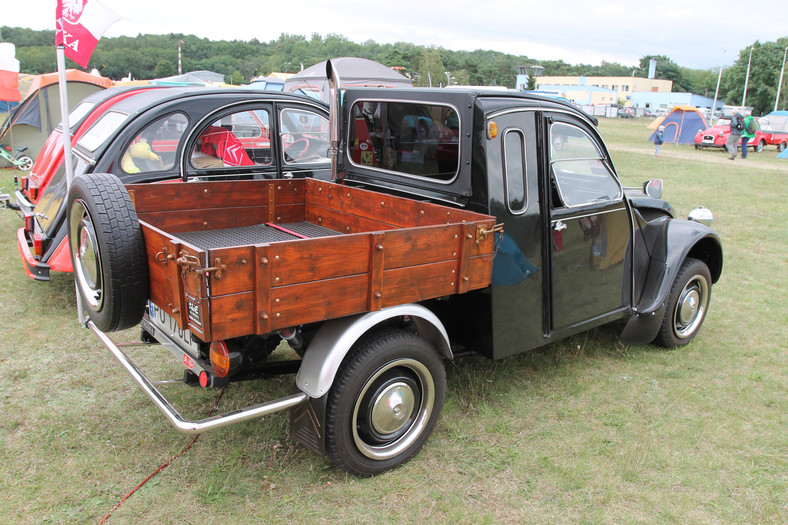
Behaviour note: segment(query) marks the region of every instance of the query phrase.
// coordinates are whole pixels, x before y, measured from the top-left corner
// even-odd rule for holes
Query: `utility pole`
[[[178,47],[178,66],[177,70],[179,76],[182,75],[182,71],[181,52],[181,46],[184,42],[181,40],[179,40]]]
[[[716,111],[716,104],[718,97],[719,90],[722,72],[724,67],[724,60],[725,54],[727,50],[725,48],[723,51],[723,58],[720,69],[716,88],[715,92],[714,101],[711,109],[710,124],[713,124],[713,118]]]
[[[785,49],[783,62],[779,79],[776,98],[775,101],[774,111],[778,111],[778,104],[783,78],[785,67],[786,59],[786,55],[788,55],[788,46]]]
[[[752,46],[750,50],[745,82],[744,89],[741,106],[743,112],[745,105],[746,97],[748,85],[750,71],[751,61],[753,48]]]

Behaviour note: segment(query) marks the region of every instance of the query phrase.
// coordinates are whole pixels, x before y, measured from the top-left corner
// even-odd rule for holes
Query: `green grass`
[[[775,149],[730,163],[722,153],[666,144],[661,159],[654,159],[644,120],[602,120],[600,126],[625,185],[635,185],[655,176],[665,180],[665,196],[682,217],[699,204],[711,209],[726,252],[722,280],[714,287],[710,312],[700,336],[686,348],[669,351],[652,346],[628,346],[618,341],[615,327],[604,327],[533,352],[500,361],[471,357],[447,363],[449,390],[440,425],[422,452],[404,467],[369,480],[350,477],[286,438],[287,416],[282,414],[203,434],[192,447],[116,510],[109,523],[645,523],[771,524],[788,522],[788,398],[786,278],[788,271],[788,161],[774,159]],[[9,523],[95,523],[141,481],[192,439],[173,430],[96,338],[76,324],[72,279],[57,274],[49,284],[31,281],[23,274],[14,235],[21,222],[12,211],[0,212],[0,260],[5,271],[0,297],[0,388],[3,410],[0,422],[0,515]],[[220,403],[222,411],[290,392],[292,378],[232,385]],[[200,417],[209,410],[219,393],[172,384],[162,388],[186,417]],[[167,352],[135,348],[132,355],[156,379],[178,378],[182,372]],[[1,170],[0,187],[10,190],[13,171]],[[136,329],[117,335],[120,340],[135,341]]]

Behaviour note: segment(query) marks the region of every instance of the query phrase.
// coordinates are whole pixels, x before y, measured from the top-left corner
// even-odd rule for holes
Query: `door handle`
[[[560,220],[557,220],[552,228],[556,231],[562,231],[566,229],[567,228],[567,224]]]

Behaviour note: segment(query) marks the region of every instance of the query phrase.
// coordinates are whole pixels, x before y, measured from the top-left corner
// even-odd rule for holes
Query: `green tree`
[[[648,55],[640,58],[640,66],[635,72],[635,76],[647,78],[651,59],[656,59],[656,67],[655,78],[669,80],[673,81],[672,92],[691,92],[690,82],[685,77],[682,68],[667,57],[662,55]]]
[[[173,76],[177,74],[177,70],[171,61],[167,60],[162,60],[157,63],[154,73],[156,78],[161,78]]]
[[[445,67],[441,59],[439,51],[434,47],[430,47],[422,50],[418,68],[418,75],[416,82],[416,86],[431,86],[436,87],[447,84],[447,80]]]
[[[753,108],[753,114],[762,115],[773,110],[777,93],[777,86],[784,56],[784,51],[788,44],[788,36],[773,42],[761,43],[757,41],[751,46],[741,51],[738,59],[734,65],[726,70],[723,76],[723,83],[726,103],[733,105],[741,105],[746,83],[747,91],[745,105]],[[785,98],[784,94],[786,82],[784,77],[784,84],[781,91],[782,105],[778,103],[778,107],[785,107]],[[747,68],[750,61],[750,50],[752,50],[749,78],[747,76]]]

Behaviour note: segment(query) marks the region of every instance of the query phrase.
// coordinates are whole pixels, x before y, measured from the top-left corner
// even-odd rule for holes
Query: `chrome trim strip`
[[[115,343],[111,338],[97,328],[91,320],[87,319],[85,326],[94,332],[132,377],[176,429],[187,434],[198,434],[205,431],[224,427],[236,423],[265,416],[294,407],[308,400],[309,396],[302,392],[234,411],[196,421],[186,420],[179,413]]]

